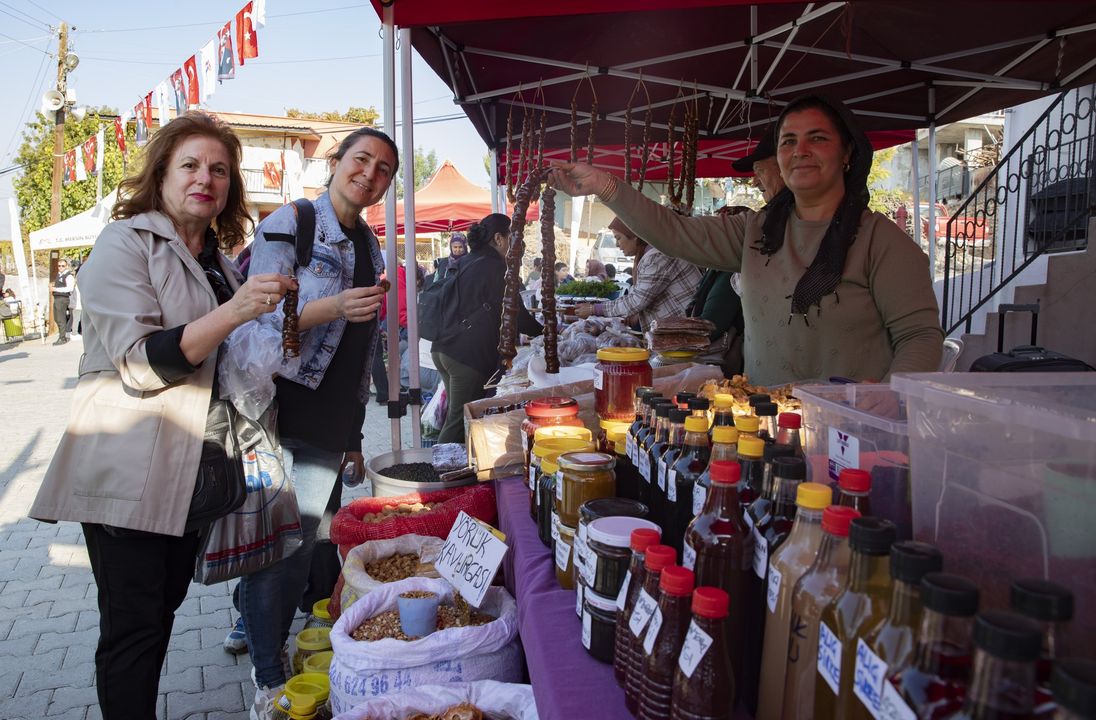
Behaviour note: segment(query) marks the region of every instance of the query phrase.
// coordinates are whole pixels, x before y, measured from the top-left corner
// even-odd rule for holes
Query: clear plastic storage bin
[[[836,481],[843,468],[858,468],[868,471],[872,477],[871,514],[892,520],[898,527],[898,539],[909,539],[912,535],[909,440],[905,403],[902,397],[885,384],[797,385],[794,393],[802,402],[803,427],[801,434],[808,465],[808,480],[833,486],[835,503],[837,499]]]
[[[939,546],[944,555],[946,571],[966,576],[981,585],[983,607],[1007,607],[1009,582],[1020,577],[1041,577],[1061,583],[1075,591],[1078,611],[1071,631],[1066,634],[1067,654],[1095,655],[1096,617],[1091,605],[1096,598],[1096,373],[1028,373],[976,374],[956,373],[895,376],[891,385],[905,396],[908,408],[913,474],[913,512],[915,537]]]

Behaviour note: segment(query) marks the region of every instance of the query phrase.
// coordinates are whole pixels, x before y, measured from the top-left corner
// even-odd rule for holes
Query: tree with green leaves
[[[417,147],[414,154],[414,172],[415,190],[419,189],[433,176],[437,169],[438,163],[436,151],[432,149],[428,152],[421,147]],[[403,198],[403,181],[401,169],[396,179],[396,198]]]
[[[336,111],[314,112],[303,111],[296,108],[290,108],[286,110],[286,117],[294,118],[341,122],[357,123],[375,126],[379,119],[379,114],[375,107],[352,107],[345,112]]]
[[[54,140],[54,122],[37,113],[24,129],[22,141],[15,162],[22,166],[22,173],[12,181],[21,211],[20,221],[25,234],[50,225]],[[114,138],[113,126],[115,111],[106,107],[90,111],[82,121],[68,116],[64,128],[64,151],[67,152],[97,133],[101,125],[104,129],[103,195],[115,188],[123,177],[123,160]],[[63,186],[61,192],[61,219],[69,218],[92,207],[96,200],[97,182],[95,176],[89,174],[87,179]],[[127,145],[131,160],[136,146],[132,127],[127,133]]]
[[[885,150],[875,151],[873,155],[873,163],[868,175],[867,183],[870,191],[869,209],[893,217],[897,207],[906,201],[908,194],[900,190],[884,190],[880,186],[890,175],[890,170],[885,166],[891,162],[896,152],[896,148],[890,148]]]

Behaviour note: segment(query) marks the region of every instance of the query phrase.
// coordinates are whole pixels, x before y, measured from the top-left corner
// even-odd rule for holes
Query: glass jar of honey
[[[556,427],[554,428],[542,428],[534,434],[549,430],[567,430],[577,436],[562,436],[558,437],[546,435],[535,440],[531,454],[530,464],[527,474],[530,497],[530,514],[532,518],[537,519],[537,499],[536,495],[537,485],[540,475],[540,466],[544,457],[551,453],[557,453],[594,449],[591,432],[587,428],[573,427]]]
[[[623,421],[631,423],[635,418],[634,402],[636,389],[641,386],[650,386],[652,381],[652,369],[649,362],[650,352],[642,348],[602,348],[597,351],[597,362],[594,369],[595,408],[600,420]]]
[[[580,518],[580,506],[590,500],[615,496],[616,484],[613,470],[616,461],[615,456],[603,453],[591,452],[568,452],[559,456],[558,462],[560,469],[557,474],[555,506],[563,524],[573,528],[578,526]]]
[[[575,532],[574,528],[561,524],[557,526],[558,538],[555,542],[554,547],[556,570],[556,579],[562,589],[574,589],[573,564],[572,551]]]
[[[521,437],[525,471],[528,473],[530,454],[534,441],[534,433],[538,428],[558,426],[571,427],[583,427],[583,422],[578,417],[579,407],[577,401],[572,398],[553,396],[529,401],[524,408],[526,416],[521,425]]]

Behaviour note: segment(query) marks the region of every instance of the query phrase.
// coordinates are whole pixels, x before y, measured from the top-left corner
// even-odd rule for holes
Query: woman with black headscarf
[[[941,361],[943,336],[926,255],[907,235],[885,216],[867,210],[867,180],[873,149],[843,104],[814,95],[791,101],[777,120],[777,155],[782,177],[790,192],[778,195],[761,211],[733,216],[684,217],[656,204],[609,174],[587,165],[557,164],[549,182],[569,195],[597,194],[631,229],[664,252],[703,266],[740,273],[745,327],[745,369],[752,381],[765,386],[836,375],[864,381],[881,381],[894,372],[934,371]]]

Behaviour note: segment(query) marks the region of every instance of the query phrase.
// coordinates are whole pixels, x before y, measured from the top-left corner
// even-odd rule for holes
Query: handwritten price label
[[[686,540],[683,544],[683,555],[682,566],[690,570],[694,570],[696,561],[696,552]]]
[[[713,641],[712,637],[698,626],[694,620],[690,623],[679,658],[678,666],[687,677],[691,677],[711,645]]]
[[[644,652],[649,656],[652,652],[663,621],[663,616],[660,609],[656,608],[655,612],[651,618],[646,634],[643,645]]]
[[[707,488],[698,482],[693,485],[692,512],[695,517],[701,513],[707,496]]]
[[[839,691],[841,671],[842,643],[832,631],[824,622],[820,622],[819,633],[819,645],[817,665],[817,670],[836,696]]]
[[[663,459],[659,459],[658,464],[658,484],[661,490],[665,492],[666,488],[667,470],[667,465]]]
[[[657,603],[645,589],[641,589],[636,601],[631,618],[629,620],[629,628],[635,637],[639,638],[651,617],[657,608]]]
[[[666,474],[666,480],[667,486],[666,488],[667,498],[669,502],[676,502],[677,498],[677,472],[675,468],[669,467]]]
[[[471,605],[478,608],[508,549],[505,543],[492,528],[461,511],[452,527],[435,565],[439,575],[450,582]]]
[[[782,574],[774,564],[769,569],[766,597],[767,605],[769,612],[775,614],[779,596],[782,579]]]
[[[862,639],[858,639],[854,673],[853,690],[855,695],[866,707],[873,718],[878,718],[879,710],[882,698],[883,684],[886,678],[887,666]]]

